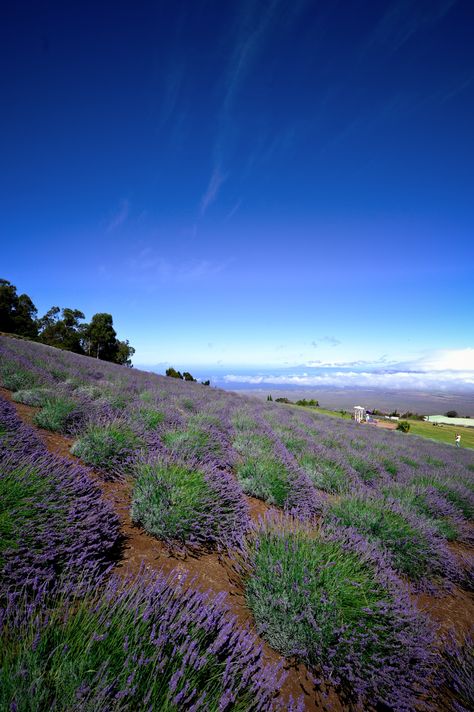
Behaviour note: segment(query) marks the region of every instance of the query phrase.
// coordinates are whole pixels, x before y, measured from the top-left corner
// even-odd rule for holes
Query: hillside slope
[[[384,432],[278,404],[268,404],[202,386],[129,369],[30,342],[0,338],[0,380],[8,398],[14,399],[21,417],[31,421],[50,448],[93,468],[90,476],[113,508],[126,544],[115,567],[134,574],[142,563],[155,570],[177,568],[197,577],[193,585],[228,593],[240,625],[248,622],[278,652],[300,666],[291,670],[280,697],[287,709],[303,689],[303,709],[324,709],[327,694],[337,707],[384,704],[393,709],[407,709],[427,698],[434,710],[441,697],[429,687],[432,675],[444,678],[444,695],[452,688],[461,702],[467,694],[468,680],[456,686],[448,673],[453,655],[468,655],[468,643],[447,645],[444,663],[436,652],[431,621],[439,620],[445,633],[455,624],[461,642],[474,609],[472,597],[473,485],[474,459],[471,453],[390,432]],[[264,659],[274,664],[281,658],[265,644]],[[198,689],[186,708],[198,703]],[[209,709],[203,701],[194,709]],[[230,699],[228,709],[238,709]]]

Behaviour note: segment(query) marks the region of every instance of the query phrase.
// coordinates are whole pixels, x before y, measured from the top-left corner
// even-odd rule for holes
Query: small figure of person
[[[460,447],[461,436],[460,434],[456,434],[455,437],[455,443],[456,447]]]

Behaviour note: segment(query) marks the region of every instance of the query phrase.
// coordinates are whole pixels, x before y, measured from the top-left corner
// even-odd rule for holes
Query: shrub
[[[184,410],[190,412],[195,412],[197,409],[197,405],[195,401],[193,399],[189,398],[182,398],[180,402],[181,405]]]
[[[71,417],[73,413],[78,408],[75,402],[63,397],[54,397],[46,400],[45,404],[40,411],[34,417],[35,424],[45,429],[62,432],[66,432],[71,422]]]
[[[306,473],[298,467],[296,461],[280,441],[276,440],[272,432],[266,424],[253,421],[246,413],[241,411],[232,420],[238,433],[233,442],[234,449],[241,455],[242,460],[236,467],[237,478],[246,493],[263,499],[269,503],[282,507],[303,519],[311,519],[321,508],[320,498]]]
[[[13,363],[5,361],[0,364],[0,377],[3,388],[14,391],[30,389],[37,385],[37,378],[29,371]]]
[[[45,449],[44,445],[40,437],[28,426],[19,419],[16,413],[14,406],[0,397],[0,460],[11,457],[15,454],[20,453],[23,457]]]
[[[162,438],[163,442],[172,454],[185,459],[195,458],[202,459],[211,445],[209,441],[209,435],[203,430],[190,428],[186,430],[170,431],[164,434]],[[213,443],[212,446],[218,451],[218,443]]]
[[[454,561],[433,527],[426,519],[417,516],[397,505],[378,497],[353,496],[344,498],[328,506],[327,521],[357,530],[360,534],[379,546],[390,554],[392,564],[396,571],[407,576],[414,581],[420,581],[428,576],[439,575],[456,576]]]
[[[225,473],[205,472],[198,467],[188,467],[173,460],[166,460],[153,457],[137,463],[135,470],[136,480],[133,492],[131,513],[133,521],[142,525],[148,532],[161,539],[178,542],[182,544],[195,544],[209,546],[217,544],[226,546],[230,543],[239,541],[249,522],[247,508],[241,493],[230,476]]]
[[[264,712],[283,708],[273,702],[283,675],[276,666],[263,666],[261,647],[248,631],[239,629],[219,599],[186,587],[175,579],[158,576],[153,579],[121,580],[115,576],[103,589],[90,585],[81,598],[45,600],[38,596],[32,604],[22,598],[18,601],[13,624],[3,626],[0,632],[0,708],[20,711],[49,709],[53,712],[64,710],[218,710]]]
[[[139,523],[150,533],[162,539],[185,541],[202,528],[204,520],[208,525],[209,514],[212,507],[212,494],[202,472],[190,470],[178,465],[168,465],[157,463],[155,465],[141,464],[138,471],[134,487],[131,513],[133,521]]]
[[[94,572],[96,565],[104,565],[118,537],[117,519],[110,505],[100,498],[100,493],[84,468],[70,461],[48,453],[31,428],[22,424],[9,404],[4,403],[0,412],[0,424],[5,433],[12,433],[14,446],[0,449],[0,597],[7,591],[19,590],[27,584],[52,582],[60,572],[67,572],[70,583],[85,576],[87,571]]]
[[[319,489],[332,494],[341,494],[347,492],[353,486],[353,482],[340,464],[327,460],[317,454],[307,453],[301,456],[298,460],[299,464],[308,475],[315,486]]]
[[[0,479],[0,570],[3,570],[5,562],[3,554],[7,551],[11,552],[18,549],[20,544],[19,530],[28,533],[31,527],[31,523],[38,515],[42,505],[40,503],[49,488],[48,480],[39,476],[37,471],[31,468],[28,470],[24,465],[20,464],[9,472],[4,473]],[[46,502],[45,514],[47,520],[54,510],[48,512],[47,507],[53,503]]]
[[[364,483],[369,484],[380,478],[381,474],[381,466],[379,462],[372,459],[365,459],[351,455],[348,459],[350,464],[358,474]]]
[[[396,429],[404,433],[405,433],[409,432],[410,428],[410,424],[407,420],[402,420],[397,424],[397,428]]]
[[[262,499],[268,503],[283,507],[287,499],[289,491],[289,487],[288,474],[283,464],[275,459],[270,457],[262,457],[258,458],[249,458],[237,466],[237,478],[244,492],[252,496]]]
[[[392,460],[386,458],[382,460],[383,467],[385,468],[386,472],[393,476],[397,475],[399,469],[397,463]]]
[[[359,540],[346,534],[335,536],[302,528],[294,523],[269,518],[257,533],[255,542],[250,547],[248,557],[249,573],[246,584],[246,597],[255,617],[257,628],[273,647],[286,656],[303,660],[317,673],[322,673],[348,697],[366,709],[366,702],[386,704],[392,709],[412,709],[417,686],[422,684],[433,636],[424,627],[420,616],[400,589],[376,552]]]
[[[48,399],[54,398],[54,391],[46,388],[35,388],[31,389],[25,389],[14,392],[12,396],[12,400],[29,406],[38,407],[44,406]]]
[[[164,422],[165,418],[165,414],[152,408],[139,408],[138,414],[145,426],[149,430],[155,430],[160,424]]]
[[[132,454],[142,446],[143,442],[127,423],[120,421],[115,421],[104,425],[91,424],[86,431],[74,444],[71,449],[71,453],[80,458],[88,464],[103,471],[112,476],[122,475],[130,471],[131,465],[130,461]]]
[[[77,395],[84,397],[88,399],[95,400],[101,397],[102,393],[101,389],[96,386],[92,385],[78,385],[75,391]]]
[[[439,477],[435,475],[423,475],[413,480],[413,484],[423,485],[432,487],[440,493],[455,507],[459,510],[466,519],[474,519],[474,499],[473,492],[461,482],[457,482],[452,479]]]
[[[428,519],[440,535],[450,541],[458,539],[460,534],[461,524],[459,516],[456,512],[456,510],[442,495],[432,488],[422,486],[394,484],[389,487],[383,488],[382,493],[386,496],[397,500],[405,506],[417,512]]]
[[[307,440],[301,437],[299,437],[290,431],[290,432],[281,434],[281,440],[284,445],[293,455],[297,456],[307,450],[308,444]]]
[[[452,633],[447,638],[445,648],[443,653],[444,663],[443,680],[445,687],[449,692],[449,699],[452,700],[453,710],[456,712],[468,712],[474,708],[474,641],[471,633],[467,633],[459,641]]]
[[[123,411],[127,406],[129,402],[129,398],[127,397],[125,393],[117,392],[111,394],[106,397],[106,400],[113,409],[117,411]]]

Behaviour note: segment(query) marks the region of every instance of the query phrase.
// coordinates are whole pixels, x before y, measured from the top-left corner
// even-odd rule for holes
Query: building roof
[[[449,425],[464,427],[474,427],[474,419],[466,418],[453,418],[442,415],[430,415],[425,418],[426,421],[434,423],[448,424]]]

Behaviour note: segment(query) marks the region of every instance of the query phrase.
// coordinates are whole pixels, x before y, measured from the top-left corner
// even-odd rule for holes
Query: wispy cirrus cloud
[[[215,166],[210,178],[207,188],[201,200],[200,211],[201,217],[205,214],[208,208],[217,198],[220,189],[226,178],[228,177],[221,172],[220,166]]]
[[[296,21],[307,4],[309,0],[296,0],[289,6],[285,0],[273,0],[265,5],[250,1],[240,3],[232,38],[228,43],[231,48],[228,62],[220,81],[220,93],[222,97],[216,120],[216,130],[212,154],[212,166],[210,179],[200,202],[200,212],[202,217],[208,208],[217,200],[220,189],[230,174],[224,168],[232,151],[235,138],[239,131],[237,122],[233,121],[234,106],[245,80],[253,69],[258,58],[264,51],[273,27],[278,20],[285,16],[289,25]]]
[[[119,207],[111,217],[107,223],[106,228],[106,232],[108,233],[112,232],[120,227],[128,219],[130,212],[130,203],[128,199],[123,199],[121,202]]]
[[[329,345],[335,347],[341,344],[341,341],[333,336],[328,336],[326,335],[311,341],[311,346],[314,348],[319,348],[320,344]]]
[[[139,284],[147,289],[155,289],[165,284],[191,284],[209,280],[216,277],[226,270],[230,262],[229,260],[220,262],[203,258],[194,258],[183,261],[173,261],[158,254],[153,248],[148,247],[143,249],[128,261],[127,272],[127,279],[135,284]]]
[[[457,0],[424,0],[416,2],[412,0],[397,0],[388,5],[384,4],[385,11],[370,35],[367,46],[384,45],[392,52],[396,52],[418,32],[427,26],[434,24],[443,18],[457,2]]]
[[[240,208],[242,204],[242,199],[239,199],[234,205],[225,217],[223,222],[227,222],[231,220],[233,216],[237,213]]]

